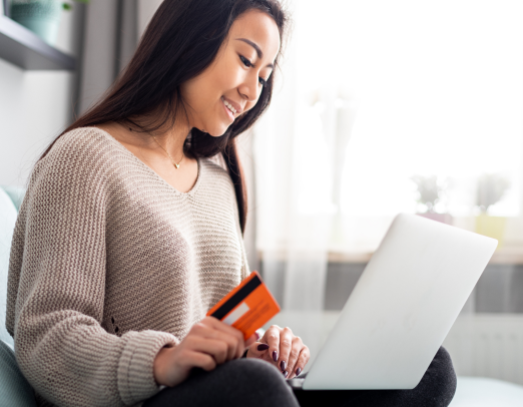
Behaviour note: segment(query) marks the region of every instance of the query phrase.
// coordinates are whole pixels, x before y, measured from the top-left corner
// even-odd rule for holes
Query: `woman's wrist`
[[[153,364],[153,376],[155,381],[158,386],[165,386],[162,379],[163,378],[164,368],[169,357],[169,353],[173,346],[169,344],[170,345],[166,345],[160,349],[155,358]]]

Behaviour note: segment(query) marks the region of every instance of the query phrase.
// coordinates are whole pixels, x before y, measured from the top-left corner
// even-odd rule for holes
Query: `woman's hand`
[[[248,358],[257,358],[265,360],[271,363],[277,367],[287,379],[293,378],[301,373],[308,362],[310,357],[310,353],[308,347],[304,345],[300,337],[294,336],[290,328],[282,328],[273,324],[265,333],[263,337],[257,342],[250,346],[247,355]]]
[[[230,360],[241,357],[245,349],[257,340],[256,334],[244,342],[242,333],[238,330],[213,317],[207,317],[193,326],[187,335],[177,346],[165,347],[161,349],[154,360],[153,371],[155,380],[158,384],[172,387],[184,381],[188,376],[192,368],[198,367],[210,372],[218,365]]]

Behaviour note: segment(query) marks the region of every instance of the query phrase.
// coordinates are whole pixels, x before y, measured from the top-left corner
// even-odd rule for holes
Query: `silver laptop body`
[[[336,324],[312,365],[305,379],[295,379],[292,385],[306,390],[363,389],[412,389],[418,384],[448,333],[497,247],[497,240],[414,215],[400,214],[395,218],[380,245],[369,262],[343,309]]]

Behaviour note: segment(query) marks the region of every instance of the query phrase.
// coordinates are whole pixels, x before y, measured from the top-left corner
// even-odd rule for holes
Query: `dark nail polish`
[[[286,371],[284,372],[283,373],[284,377],[287,378],[288,376],[288,372]]]
[[[280,367],[282,371],[282,372],[286,370],[286,362],[282,360],[280,363]]]
[[[298,368],[296,371],[296,376],[300,376],[298,375],[302,372],[302,368]]]
[[[258,344],[257,350],[260,351],[264,351],[268,349],[269,349],[269,345],[265,344],[260,344],[259,346]]]
[[[259,340],[261,336],[260,333],[258,333],[257,331],[255,332],[256,340]]]
[[[272,356],[272,357],[275,362],[278,360],[278,353],[277,351],[273,351]]]

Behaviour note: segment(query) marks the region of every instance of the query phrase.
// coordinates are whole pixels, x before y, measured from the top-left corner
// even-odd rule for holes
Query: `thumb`
[[[251,357],[262,358],[267,355],[268,349],[269,349],[269,345],[259,342],[255,342],[249,349],[249,354]]]
[[[259,338],[259,336],[257,332],[256,332],[248,338],[245,342],[245,347],[248,348],[256,342]]]

